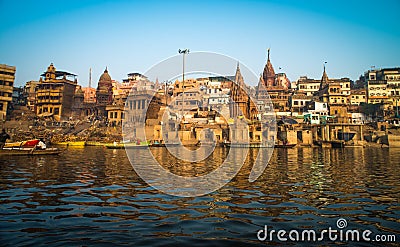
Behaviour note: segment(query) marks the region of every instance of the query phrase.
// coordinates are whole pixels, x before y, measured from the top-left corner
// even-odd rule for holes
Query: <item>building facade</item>
[[[67,119],[72,116],[72,110],[74,102],[74,97],[77,84],[77,80],[75,75],[71,73],[63,71],[57,71],[52,62],[45,72],[41,76],[39,82],[36,87],[36,115],[41,116],[54,116],[54,120],[60,121],[64,119]]]
[[[15,66],[11,66],[4,64],[0,64],[0,119],[1,121],[5,121],[7,116],[7,112],[9,108],[9,106],[12,101],[13,88],[15,77],[16,68]]]
[[[26,104],[29,110],[36,112],[36,106],[35,108],[36,102],[36,88],[39,82],[37,81],[27,81],[24,87],[24,92],[26,99]]]

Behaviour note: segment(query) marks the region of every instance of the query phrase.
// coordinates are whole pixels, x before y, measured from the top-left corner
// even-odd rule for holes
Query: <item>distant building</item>
[[[263,73],[260,79],[256,94],[258,99],[266,99],[268,94],[271,100],[274,107],[275,111],[289,111],[289,98],[291,94],[289,91],[291,84],[285,73],[281,73],[275,74],[274,69],[270,60],[270,49],[268,49],[268,55],[267,62],[264,68]]]
[[[367,97],[368,103],[373,104],[381,104],[389,116],[395,113],[398,114],[398,109],[400,102],[400,68],[383,68],[385,69],[374,70],[370,70],[365,73],[364,77],[366,81],[367,89]]]
[[[175,97],[174,102],[174,108],[177,112],[182,111],[184,111],[180,114],[185,114],[185,112],[198,109],[200,107],[202,107],[202,96],[198,89],[193,88],[193,89],[186,90],[183,94],[181,93],[177,96]]]
[[[97,114],[95,115],[102,117],[107,117],[106,107],[107,105],[111,105],[113,100],[113,88],[111,76],[109,74],[107,68],[106,68],[104,72],[100,77],[98,82],[98,86],[96,92],[96,104]]]
[[[74,102],[75,88],[76,90],[77,82],[76,75],[68,72],[62,71],[57,71],[52,62],[45,72],[41,76],[39,82],[36,87],[36,114],[39,116],[53,116],[58,121],[63,119],[67,119],[72,116],[72,110]]]
[[[0,64],[0,120],[6,120],[8,107],[12,100],[13,87],[15,78],[16,67],[3,64]]]
[[[367,103],[366,90],[367,89],[352,89],[349,98],[350,105],[357,105],[357,106],[363,103]]]
[[[12,105],[15,106],[22,106],[26,105],[26,97],[24,97],[24,88],[22,87],[15,87],[13,88],[12,99]]]
[[[291,95],[289,99],[290,106],[291,112],[296,112],[300,113],[304,112],[308,103],[312,100],[312,96],[309,96],[304,93],[298,92],[298,93]]]
[[[333,79],[328,78],[325,67],[324,65],[323,77],[322,75],[319,91],[314,95],[318,97],[319,102],[328,103],[329,107],[329,115],[333,115],[336,117],[336,121],[341,122],[347,122],[349,121],[347,116],[348,108],[349,103],[348,98],[350,94],[350,88],[351,82],[349,78]]]
[[[26,104],[29,110],[36,112],[36,107],[35,109],[36,103],[36,88],[39,83],[38,81],[27,81],[24,87],[24,94],[26,98]]]
[[[321,80],[318,80],[307,78],[307,76],[302,76],[297,82],[297,91],[300,92],[304,93],[307,96],[312,96],[317,92],[319,91]]]
[[[84,93],[84,103],[96,103],[96,88],[89,87],[86,87],[82,88],[82,89]]]
[[[306,108],[308,113],[315,114],[323,116],[327,116],[329,114],[328,105],[327,103],[313,101],[309,103]]]
[[[230,112],[230,117],[235,118],[242,116],[248,119],[256,119],[258,114],[256,105],[253,101],[250,96],[249,89],[245,83],[240,71],[239,63],[238,62],[235,76],[234,83],[232,83],[231,91]]]

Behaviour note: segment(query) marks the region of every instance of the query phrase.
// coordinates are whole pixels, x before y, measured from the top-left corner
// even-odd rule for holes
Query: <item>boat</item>
[[[224,142],[224,146],[226,147],[239,148],[271,148],[275,147],[268,142],[263,143],[261,142],[250,142],[246,143],[234,142],[236,143],[228,142]]]
[[[85,141],[68,141],[66,142],[58,142],[54,144],[57,145],[63,145],[70,146],[79,147],[83,147],[87,144],[86,143]]]
[[[150,146],[150,143],[146,141],[142,141],[144,142],[138,142],[120,143],[116,143],[106,144],[105,147],[109,149],[122,149],[139,148],[145,148]]]
[[[5,143],[4,148],[16,148],[18,147],[31,148],[35,147],[39,142],[41,140],[37,139],[31,139],[33,140],[29,140],[17,142],[11,142]]]
[[[85,144],[85,146],[104,146],[104,143],[100,142],[92,141],[87,141]]]
[[[158,141],[155,141],[151,142],[150,146],[153,147],[165,147],[166,146],[165,143]]]
[[[12,147],[14,148],[6,148],[0,149],[0,156],[23,156],[42,155],[56,155],[60,154],[63,150],[56,148],[36,149],[35,147],[31,148],[22,148],[18,147],[16,148]]]

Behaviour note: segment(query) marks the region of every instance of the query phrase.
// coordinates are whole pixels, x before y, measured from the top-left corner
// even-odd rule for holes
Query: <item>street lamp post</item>
[[[181,105],[182,103],[181,112],[182,110],[181,114],[183,119],[183,115],[184,99],[184,83],[185,67],[185,55],[189,53],[189,49],[185,49],[183,50],[179,49],[178,52],[178,53],[183,55],[183,63],[182,67],[183,71],[182,76],[182,102]]]

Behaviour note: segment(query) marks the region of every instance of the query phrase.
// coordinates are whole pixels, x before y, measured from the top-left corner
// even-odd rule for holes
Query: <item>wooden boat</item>
[[[100,142],[90,141],[88,141],[84,144],[87,146],[104,146],[104,143]]]
[[[5,143],[4,149],[5,148],[19,148],[17,147],[31,148],[35,147],[39,142],[41,140],[37,139],[31,139],[33,140],[29,140],[18,142],[13,142]]]
[[[266,143],[258,142],[241,143],[237,143],[225,142],[224,145],[225,147],[240,148],[273,148],[274,146],[267,142]]]
[[[138,142],[132,143],[133,142],[125,143],[118,143],[106,144],[105,147],[111,149],[122,149],[139,148],[144,148],[149,147],[150,143],[145,141],[137,143]]]
[[[64,145],[68,146],[83,147],[87,144],[86,143],[85,141],[71,141],[67,142],[59,142],[54,144],[57,145]]]
[[[44,149],[28,148],[2,148],[4,149],[0,149],[0,156],[22,156],[41,155],[57,155],[61,153],[63,151],[57,148],[48,148]]]

